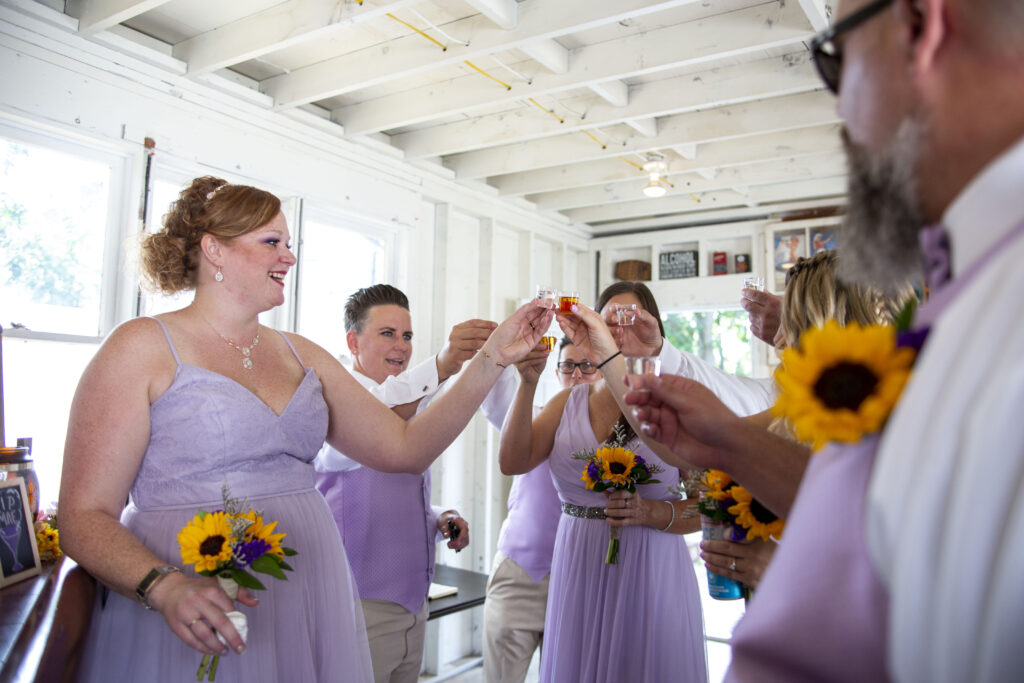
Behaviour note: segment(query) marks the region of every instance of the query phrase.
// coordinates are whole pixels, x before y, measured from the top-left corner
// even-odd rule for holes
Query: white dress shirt
[[[895,680],[940,683],[1020,680],[1024,666],[1024,341],[1024,266],[1024,237],[996,252],[936,320],[910,381],[884,433],[868,493],[866,525],[871,556],[889,590],[889,666]],[[1024,219],[1024,143],[1022,139],[977,176],[950,207],[943,219],[951,239],[953,275],[957,277]]]
[[[739,376],[722,371],[693,354],[678,350],[665,339],[659,356],[662,361],[661,374],[676,374],[696,381],[707,387],[728,407],[735,413],[742,416],[763,412],[774,403],[776,392],[774,379],[758,379]]]

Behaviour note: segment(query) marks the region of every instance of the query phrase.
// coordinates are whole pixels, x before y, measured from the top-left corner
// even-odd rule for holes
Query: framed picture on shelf
[[[41,565],[35,538],[34,522],[29,509],[27,492],[24,479],[18,477],[0,481],[0,588],[39,574]]]
[[[814,255],[820,252],[828,250],[833,250],[837,247],[835,231],[829,228],[811,229],[811,244],[810,255]]]
[[[784,289],[786,272],[796,263],[797,259],[807,255],[806,242],[806,233],[802,230],[777,233],[774,237],[774,257],[775,287],[778,292]]]

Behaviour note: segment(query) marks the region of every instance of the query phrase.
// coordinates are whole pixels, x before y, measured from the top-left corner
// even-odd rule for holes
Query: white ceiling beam
[[[831,152],[757,162],[723,169],[713,180],[704,179],[695,173],[679,174],[670,172],[666,178],[676,187],[668,189],[668,196],[732,189],[747,197],[752,186],[823,177],[834,177],[846,173],[845,158],[840,149]],[[571,209],[640,200],[643,196],[642,191],[648,180],[647,176],[638,172],[626,181],[527,196],[539,210],[564,211]],[[738,188],[744,187],[746,191],[741,193]]]
[[[382,17],[389,13],[415,4],[421,0],[364,0],[363,4],[326,2],[322,0],[287,0],[279,4],[176,44],[173,49],[174,56],[186,62],[189,74],[201,74],[256,58],[272,52],[315,40],[324,40],[354,25]]]
[[[822,126],[701,144],[699,159],[692,161],[676,161],[671,164],[670,179],[677,173],[706,173],[709,179],[714,177],[718,168],[842,149],[838,125]],[[630,181],[636,177],[636,170],[618,158],[611,158],[593,162],[581,163],[489,178],[488,182],[499,189],[504,196],[534,195],[584,186]]]
[[[598,95],[613,107],[626,107],[629,103],[629,87],[624,81],[618,80],[610,80],[597,83],[588,84],[589,89]]]
[[[761,60],[637,85],[631,89],[629,106],[620,108],[594,98],[569,100],[573,109],[585,111],[585,118],[571,115],[568,111],[560,110],[564,122],[541,116],[529,108],[469,119],[394,135],[391,142],[404,150],[408,158],[441,155],[567,133],[589,127],[614,125],[635,118],[661,117],[706,108],[821,89],[821,81],[805,53]]]
[[[364,49],[332,58],[263,81],[260,87],[282,107],[294,106],[409,77],[445,66],[450,66],[537,41],[584,30],[639,15],[690,3],[698,0],[589,0],[585,3],[528,1],[521,3],[518,25],[512,30],[499,29],[486,17],[479,14],[445,24],[441,27],[453,36],[468,37],[470,45],[452,44],[444,50],[414,33]]]
[[[466,0],[467,4],[475,9],[485,16],[502,29],[511,29],[515,27],[517,23],[517,4],[515,0]]]
[[[834,123],[840,120],[835,108],[835,99],[825,92],[811,92],[680,114],[660,119],[658,135],[650,138],[637,134],[620,135],[622,143],[599,145],[584,135],[573,134],[467,152],[445,157],[445,165],[456,171],[457,177],[464,179],[479,178],[563,165],[569,162],[606,158],[679,145],[705,142]]]
[[[812,27],[815,31],[821,31],[829,25],[831,12],[830,8],[826,6],[826,0],[798,0],[801,8]]]
[[[846,196],[846,181],[844,177],[839,176],[832,178],[822,178],[796,181],[753,187],[747,197],[730,190],[722,190],[696,195],[696,199],[687,194],[650,199],[578,209],[562,212],[573,222],[584,223],[623,220],[643,216],[713,210],[733,206],[748,206],[752,204],[765,204],[777,202]]]
[[[772,58],[655,81],[633,87],[628,107],[618,108],[594,99],[569,101],[574,109],[585,111],[585,120],[560,110],[564,123],[540,114],[531,107],[422,129],[392,136],[392,144],[402,149],[409,159],[435,156],[559,135],[589,127],[614,125],[635,118],[653,118],[748,101],[821,89],[821,81],[805,52]]]
[[[561,74],[568,72],[570,51],[553,39],[542,39],[520,47],[521,51],[552,73]]]
[[[675,152],[685,159],[690,160],[695,160],[697,157],[698,149],[696,144],[686,144],[682,145],[678,145],[671,147]]]
[[[624,122],[644,137],[656,137],[658,129],[657,119],[652,117],[645,119],[629,119]]]
[[[662,28],[578,49],[573,52],[570,71],[565,74],[537,74],[529,84],[517,84],[508,92],[481,83],[481,77],[473,74],[374,99],[334,110],[331,116],[355,134],[380,131],[470,112],[478,108],[588,86],[592,83],[641,75],[782,47],[799,45],[811,35],[804,15],[791,2],[780,7],[774,2],[678,25]],[[563,2],[550,3],[551,7],[573,6],[578,14],[597,3],[592,0],[581,5]],[[324,77],[337,88],[340,81],[339,71]],[[290,98],[274,97],[280,103],[287,103]],[[359,80],[358,75],[352,75],[350,80]],[[432,64],[436,65],[436,52]]]
[[[94,34],[149,11],[169,2],[169,0],[69,0],[66,10],[69,15],[79,19],[78,32],[85,35]]]

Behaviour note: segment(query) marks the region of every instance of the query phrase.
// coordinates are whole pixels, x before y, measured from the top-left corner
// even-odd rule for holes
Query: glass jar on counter
[[[30,510],[34,520],[38,512],[40,500],[39,482],[31,455],[31,439],[19,439],[17,447],[0,447],[0,481],[17,477],[24,479],[29,501]]]

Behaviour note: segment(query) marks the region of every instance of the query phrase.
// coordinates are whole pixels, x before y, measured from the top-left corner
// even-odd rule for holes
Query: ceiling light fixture
[[[649,175],[649,182],[643,189],[643,194],[650,198],[658,198],[663,196],[667,193],[667,188],[662,177],[667,171],[667,165],[664,160],[664,156],[659,153],[653,152],[646,155],[647,160],[642,167],[644,172]]]

